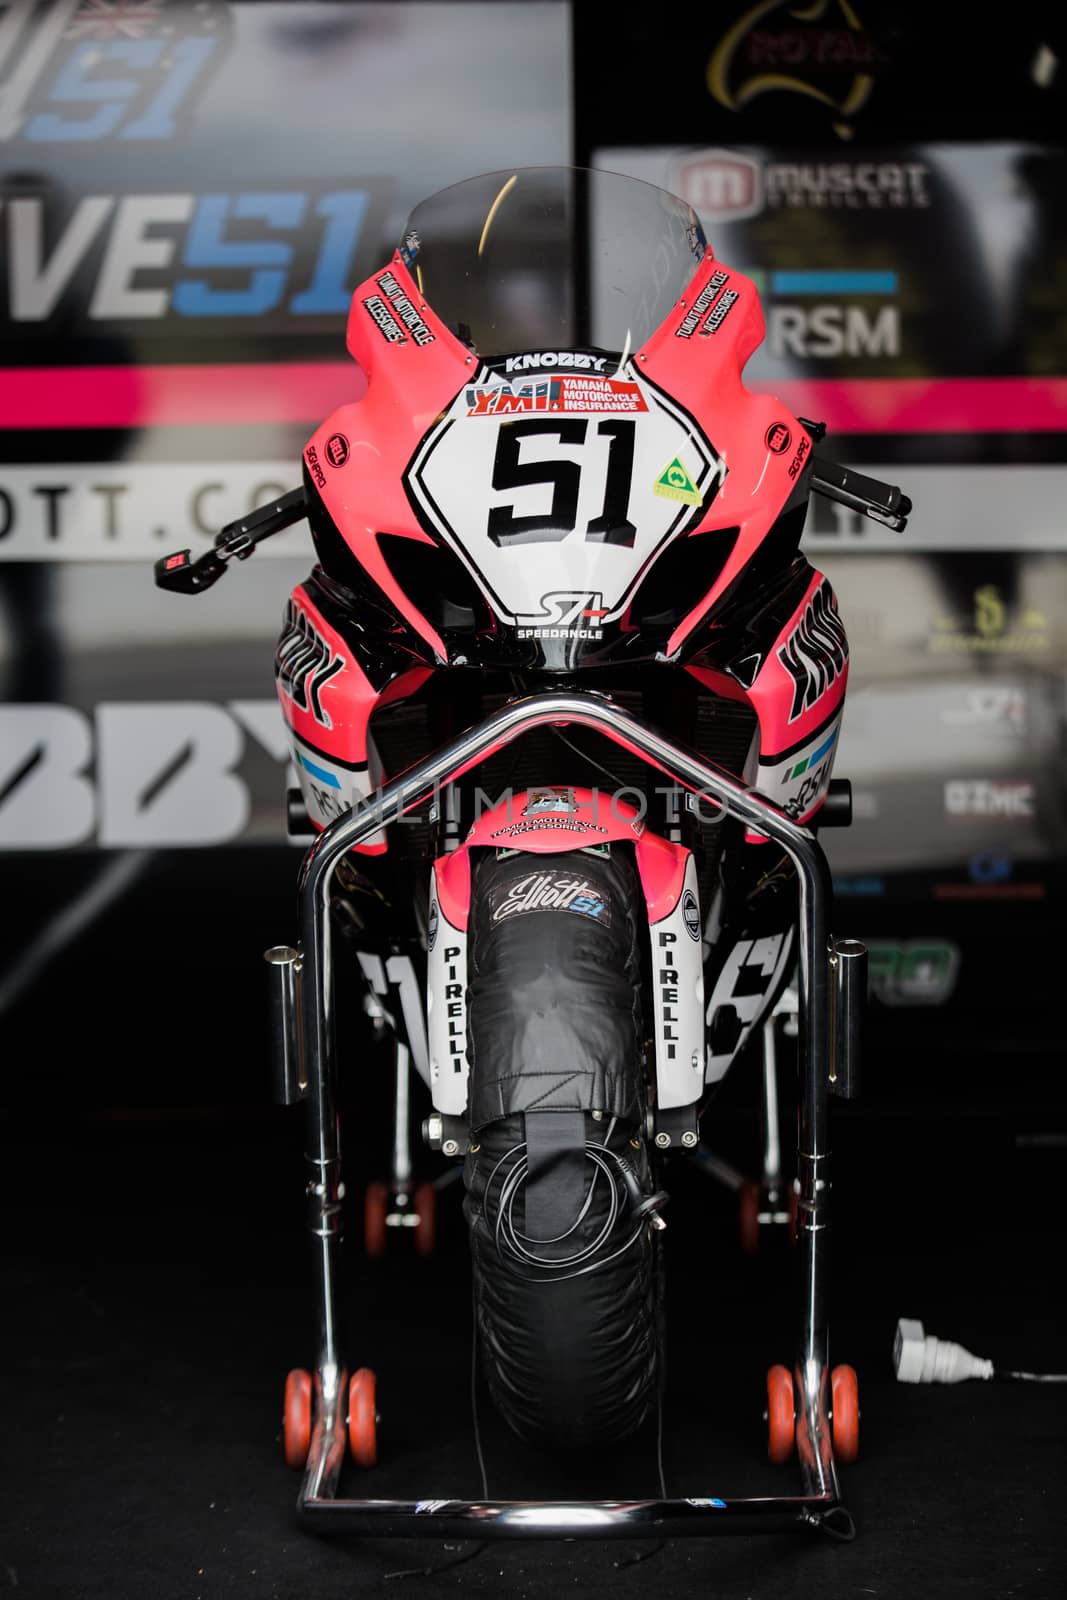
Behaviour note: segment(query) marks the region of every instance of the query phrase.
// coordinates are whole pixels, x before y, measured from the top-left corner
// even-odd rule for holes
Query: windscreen
[[[597,349],[626,357],[648,339],[680,296],[706,250],[705,232],[688,203],[650,184],[613,173],[587,169],[546,167],[490,172],[438,192],[413,210],[399,247],[425,298],[452,332],[484,359],[521,350]]]

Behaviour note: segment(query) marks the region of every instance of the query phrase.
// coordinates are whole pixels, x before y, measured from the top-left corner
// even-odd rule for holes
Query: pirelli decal
[[[434,1109],[448,1115],[462,1115],[467,1108],[469,1065],[467,1050],[467,964],[468,934],[451,925],[439,904],[436,863],[431,880],[427,943],[427,1016],[430,1090]]]
[[[794,681],[794,694],[788,721],[794,722],[815,705],[844,671],[848,658],[848,647],[845,632],[837,613],[829,580],[825,578],[812,597],[784,645],[777,650],[778,659]]]

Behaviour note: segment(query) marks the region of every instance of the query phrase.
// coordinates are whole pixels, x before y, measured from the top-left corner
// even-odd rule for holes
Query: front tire
[[[660,1262],[656,1239],[642,1208],[654,1190],[644,1136],[646,1105],[638,915],[644,903],[629,852],[615,845],[611,855],[582,852],[486,857],[476,864],[472,884],[469,1017],[471,1145],[464,1172],[480,1355],[494,1404],[516,1435],[545,1449],[584,1449],[626,1437],[640,1427],[654,1402],[661,1363]],[[573,1214],[559,1224],[559,1191],[549,1197],[556,1228],[537,1228],[528,1151],[539,1119],[538,1141],[570,1145],[558,1158],[569,1166]]]

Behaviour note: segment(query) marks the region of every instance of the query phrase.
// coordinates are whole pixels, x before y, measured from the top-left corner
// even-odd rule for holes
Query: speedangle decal
[[[541,596],[540,612],[521,615],[517,618],[519,638],[558,638],[588,640],[600,640],[603,636],[603,629],[600,625],[605,614],[601,593],[588,591],[557,591]]]
[[[628,364],[613,375],[539,372],[521,378],[484,365],[427,433],[404,475],[406,492],[421,525],[449,544],[484,589],[500,619],[528,630],[525,637],[541,637],[543,628],[595,630],[620,615],[658,551],[673,536],[696,526],[716,497],[727,472],[725,464],[691,415]],[[525,356],[507,358],[517,373],[525,371]],[[530,365],[553,359],[550,354],[530,356]],[[531,613],[531,597],[541,596],[541,611]]]

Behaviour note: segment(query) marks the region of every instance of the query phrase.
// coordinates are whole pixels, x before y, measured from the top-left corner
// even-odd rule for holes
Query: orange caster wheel
[[[795,1426],[794,1392],[792,1374],[784,1365],[778,1364],[768,1369],[767,1384],[768,1457],[773,1464],[781,1464],[788,1460],[793,1451]]]
[[[349,1386],[348,1436],[352,1458],[359,1466],[369,1468],[377,1464],[377,1423],[375,1374],[371,1369],[361,1368],[353,1374]]]
[[[416,1188],[414,1196],[414,1210],[417,1221],[414,1230],[414,1241],[417,1254],[424,1256],[431,1254],[434,1248],[436,1235],[436,1191],[432,1182],[424,1182]]]
[[[759,1185],[752,1182],[745,1182],[738,1191],[740,1240],[742,1248],[747,1255],[755,1255],[760,1251],[760,1226],[759,1215],[761,1195]]]
[[[387,1233],[387,1216],[389,1196],[387,1185],[375,1180],[368,1185],[365,1196],[364,1213],[364,1234],[366,1254],[376,1260],[385,1254]]]
[[[285,1387],[283,1425],[284,1454],[287,1465],[295,1469],[301,1469],[305,1466],[310,1445],[312,1426],[312,1381],[310,1373],[303,1369],[293,1369],[288,1374]]]
[[[858,1381],[854,1368],[848,1365],[840,1365],[833,1368],[831,1373],[832,1395],[832,1426],[834,1454],[837,1460],[845,1464],[854,1463],[858,1457],[859,1430]]]

